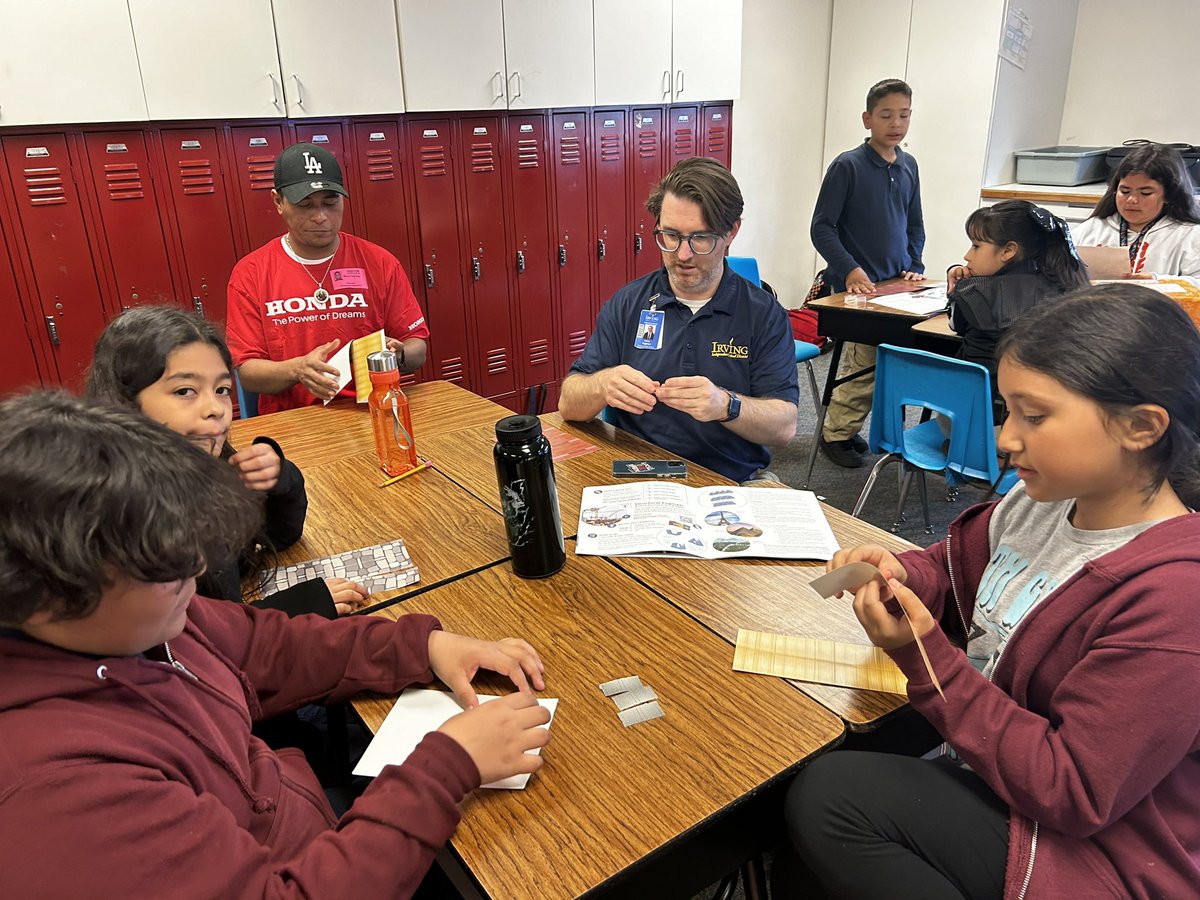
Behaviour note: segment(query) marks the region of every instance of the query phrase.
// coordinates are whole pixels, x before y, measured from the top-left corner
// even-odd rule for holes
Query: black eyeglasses
[[[693,254],[698,255],[709,255],[715,250],[722,235],[709,232],[698,232],[688,235],[684,235],[672,230],[655,229],[654,233],[656,242],[660,249],[666,252],[674,252],[678,251],[683,242],[687,242]]]

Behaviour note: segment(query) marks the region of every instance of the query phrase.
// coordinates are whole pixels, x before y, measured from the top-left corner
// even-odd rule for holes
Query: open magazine
[[[659,481],[647,481],[585,488],[583,492],[576,553],[609,556],[682,554],[711,559],[744,556],[795,559],[830,559],[839,546],[814,494],[808,491],[744,488],[737,486],[690,487]]]

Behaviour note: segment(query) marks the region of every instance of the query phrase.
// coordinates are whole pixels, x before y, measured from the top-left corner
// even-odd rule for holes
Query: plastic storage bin
[[[1071,186],[1106,180],[1108,174],[1106,161],[1107,147],[1094,147],[1062,145],[1017,151],[1016,181],[1025,184]]]

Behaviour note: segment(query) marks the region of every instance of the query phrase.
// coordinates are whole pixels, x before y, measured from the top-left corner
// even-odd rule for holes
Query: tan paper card
[[[906,693],[906,677],[883,651],[873,646],[846,643],[739,629],[733,665],[733,670],[769,675],[803,681],[880,691],[902,695]]]

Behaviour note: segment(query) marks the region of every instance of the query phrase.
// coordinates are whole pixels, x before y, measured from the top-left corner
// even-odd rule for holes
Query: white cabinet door
[[[409,112],[490,109],[503,109],[507,106],[502,4],[498,0],[396,0],[406,107]]]
[[[594,5],[595,81],[596,105],[668,104],[672,100],[673,82],[671,39],[672,0],[598,0]]]
[[[132,20],[150,119],[283,116],[285,110],[270,0],[206,0],[202,4],[189,0],[129,0],[129,15]]]
[[[676,0],[673,11],[672,34],[674,101],[679,102],[736,99],[740,96],[742,12],[742,0]]]
[[[330,6],[326,0],[273,0],[275,27],[288,114],[294,117],[317,116],[339,116],[404,112],[404,101],[394,0],[357,0],[331,23]]]
[[[593,45],[592,0],[503,0],[505,53],[508,73],[508,107],[512,109],[577,106],[593,106],[596,102]]]
[[[90,0],[84,4],[73,0],[0,0],[0,126],[147,119],[147,109],[125,0]]]

